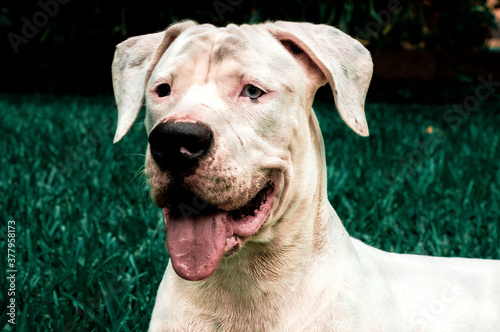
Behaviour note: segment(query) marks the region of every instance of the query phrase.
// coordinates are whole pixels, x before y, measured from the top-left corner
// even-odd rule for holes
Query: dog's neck
[[[271,241],[262,243],[247,242],[237,255],[223,259],[215,273],[207,279],[196,283],[182,281],[189,291],[184,294],[192,294],[200,309],[205,306],[206,313],[238,312],[246,314],[258,305],[267,304],[272,315],[258,319],[271,319],[277,313],[270,308],[291,307],[286,302],[300,297],[311,297],[310,301],[314,303],[314,297],[332,286],[329,276],[316,278],[317,273],[329,274],[340,268],[353,252],[349,236],[327,199],[324,146],[316,116],[311,111],[309,144],[301,157],[304,173],[298,168],[294,170],[294,185],[302,186],[301,190],[294,189],[289,191],[302,196],[288,198],[286,208],[280,218],[270,227]],[[315,285],[311,289],[310,280],[314,280]],[[313,168],[307,163],[315,163]],[[261,308],[258,313],[266,313]]]

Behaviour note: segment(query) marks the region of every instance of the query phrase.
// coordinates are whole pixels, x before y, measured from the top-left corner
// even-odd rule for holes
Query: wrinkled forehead
[[[200,59],[211,62],[209,64],[217,64],[229,59],[250,65],[262,65],[274,67],[278,69],[282,67],[284,57],[286,57],[286,53],[278,41],[263,27],[258,25],[245,25],[239,26],[230,24],[226,27],[218,28],[208,24],[193,26],[182,33],[167,50],[158,64],[159,68],[167,62],[171,64],[181,63],[187,60]],[[262,56],[264,48],[266,56]]]

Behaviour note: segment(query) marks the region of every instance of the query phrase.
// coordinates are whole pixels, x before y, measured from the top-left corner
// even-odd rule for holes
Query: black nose
[[[160,169],[177,173],[190,171],[197,167],[199,160],[208,152],[213,140],[213,135],[211,130],[206,126],[200,123],[186,122],[177,121],[172,119],[156,126],[149,135],[149,140],[152,156]]]

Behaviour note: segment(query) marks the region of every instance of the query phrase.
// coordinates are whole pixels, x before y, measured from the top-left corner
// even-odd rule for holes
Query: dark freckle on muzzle
[[[171,119],[156,126],[149,135],[149,140],[151,152],[154,161],[162,171],[168,171],[175,177],[188,175],[193,172],[198,167],[199,163],[207,154],[213,144],[213,134],[209,127],[201,123],[185,122]]]

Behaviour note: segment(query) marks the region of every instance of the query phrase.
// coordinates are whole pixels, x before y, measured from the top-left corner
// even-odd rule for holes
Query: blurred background
[[[320,2],[315,0],[269,1],[241,0],[178,1],[54,0],[1,0],[0,11],[1,78],[0,83],[0,219],[15,221],[15,253],[15,325],[8,322],[6,303],[12,299],[9,290],[12,283],[0,282],[0,331],[146,331],[158,287],[169,258],[165,245],[166,236],[161,211],[152,204],[143,173],[144,155],[147,145],[142,113],[128,134],[117,144],[112,144],[117,116],[111,81],[111,63],[116,45],[128,37],[160,31],[175,21],[190,19],[219,26],[275,20],[304,21],[334,25],[363,43],[373,53],[374,73],[365,108],[370,134],[368,138],[356,136],[337,115],[329,86],[319,89],[314,107],[324,136],[328,177],[328,197],[350,235],[383,250],[401,253],[500,259],[500,0],[341,0]],[[7,260],[7,223],[3,224],[0,234],[0,271],[12,269]]]
[[[251,0],[220,0],[200,2],[114,1],[96,0],[84,2],[75,0],[6,1],[0,4],[0,32],[8,38],[2,38],[3,77],[8,78],[0,81],[0,90],[12,92],[29,92],[95,94],[111,92],[110,67],[115,45],[128,37],[163,30],[171,23],[184,19],[193,19],[201,23],[209,23],[220,26],[230,23],[255,23],[270,20],[305,21],[333,25],[361,41],[373,54],[375,66],[374,80],[368,98],[379,100],[414,101],[451,101],[458,90],[466,87],[480,75],[492,74],[495,81],[500,81],[500,34],[498,28],[500,17],[500,2],[496,0],[429,0],[407,1],[400,0],[325,1],[305,0],[266,2]]]

